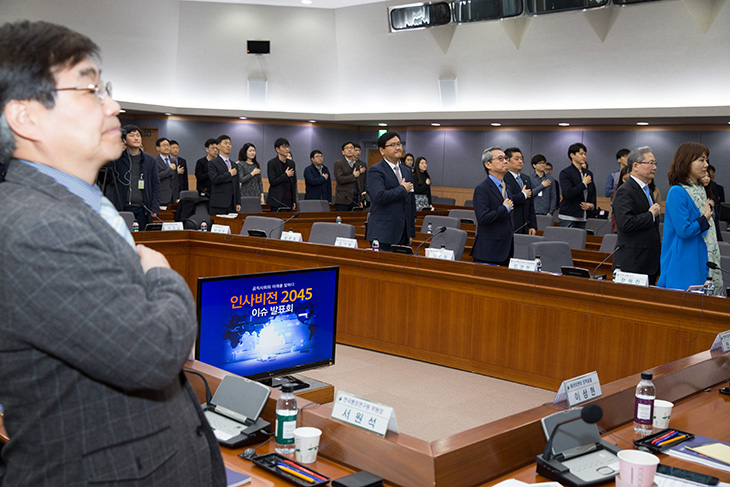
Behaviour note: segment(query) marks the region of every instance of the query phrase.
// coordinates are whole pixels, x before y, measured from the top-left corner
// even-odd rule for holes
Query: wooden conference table
[[[166,254],[173,268],[183,275],[195,295],[199,277],[330,266],[340,266],[337,338],[340,343],[430,362],[553,390],[564,380],[596,370],[603,384],[708,349],[716,334],[727,329],[730,322],[730,300],[652,288],[644,288],[543,273],[537,274],[465,262],[441,261],[420,257],[242,236],[188,231],[140,232],[134,238]]]

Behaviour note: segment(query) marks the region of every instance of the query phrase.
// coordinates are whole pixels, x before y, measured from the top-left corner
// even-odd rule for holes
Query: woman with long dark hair
[[[720,265],[720,255],[713,218],[713,207],[711,201],[707,196],[701,180],[707,173],[709,150],[705,145],[694,142],[688,142],[680,145],[675,154],[668,175],[669,182],[671,186],[666,198],[664,227],[661,257],[661,274],[657,286],[683,290],[692,285],[702,285],[709,276],[712,281],[715,294],[721,295],[725,294],[721,271],[708,269],[707,261]]]
[[[261,204],[265,204],[263,190],[263,185],[260,166],[256,159],[256,147],[251,143],[245,143],[239,152],[237,165],[240,172],[239,176],[240,188],[240,193],[241,197],[256,197],[260,198]]]
[[[420,210],[430,208],[432,203],[431,190],[431,180],[427,170],[427,161],[425,157],[418,157],[415,161],[413,168],[414,170],[414,191],[416,202],[416,211]]]

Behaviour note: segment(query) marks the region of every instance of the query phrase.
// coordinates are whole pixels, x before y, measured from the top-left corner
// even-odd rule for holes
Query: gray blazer
[[[5,181],[0,184],[0,335],[0,399],[5,409],[4,422],[11,441],[2,448],[7,470],[4,485],[62,486],[115,485],[124,480],[124,485],[226,486],[219,446],[181,369],[195,339],[196,321],[192,296],[184,279],[172,270],[159,268],[143,273],[137,253],[89,206],[51,178],[17,161],[10,162]]]

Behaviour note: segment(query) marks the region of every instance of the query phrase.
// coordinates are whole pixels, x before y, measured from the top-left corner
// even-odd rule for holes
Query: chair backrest
[[[601,245],[599,251],[609,253],[613,252],[616,246],[618,235],[616,234],[607,234],[603,236]]]
[[[297,205],[300,212],[314,212],[329,211],[329,203],[325,200],[300,200]],[[326,210],[322,209],[326,206]]]
[[[544,237],[535,235],[515,234],[514,237],[514,253],[513,257],[520,259],[528,259],[528,247],[530,243],[537,242],[541,242],[546,241]]]
[[[472,223],[476,223],[476,215],[474,210],[456,209],[450,209],[448,215],[450,217],[458,218],[459,220],[466,219],[471,220]]]
[[[730,256],[722,255],[721,256],[721,261],[720,265],[723,269],[727,270],[730,269]],[[727,281],[724,275],[723,277],[723,283],[724,281],[726,287],[730,287],[730,286],[727,286]]]
[[[248,235],[248,230],[261,230],[265,232],[269,238],[276,239],[280,239],[282,234],[284,220],[278,218],[257,216],[247,216],[244,221],[243,226],[241,231],[241,235]]]
[[[724,242],[730,242],[730,232],[728,231],[722,231],[720,232],[721,234]]]
[[[553,216],[545,215],[536,215],[537,226],[537,230],[543,230],[549,226],[553,226]]]
[[[180,191],[178,198],[181,200],[185,198],[196,198],[200,196],[196,190],[182,190],[184,191]]]
[[[585,249],[586,235],[586,231],[578,228],[561,227],[551,226],[553,227],[548,227],[543,230],[543,235],[547,241],[560,241],[569,243],[570,248],[579,249]]]
[[[458,218],[447,216],[430,215],[426,215],[423,220],[422,226],[420,231],[424,233],[428,232],[427,231],[429,221],[432,225],[432,231],[435,232],[439,227],[444,226],[448,228],[460,228],[460,222]]]
[[[330,245],[334,245],[337,237],[342,237],[354,239],[356,230],[353,225],[328,222],[314,222],[311,228],[308,242],[313,243]]]
[[[473,200],[471,199],[467,200],[466,200],[463,206],[470,207],[474,208],[473,207]]]
[[[611,221],[607,219],[588,218],[586,222],[586,228],[592,230],[594,235],[598,236],[602,236],[606,234],[611,233],[612,230],[611,225]]]
[[[130,232],[132,231],[133,224],[135,220],[135,216],[133,212],[124,211],[120,211],[118,215],[122,216]]]
[[[260,213],[263,211],[259,197],[241,197],[241,208],[240,213]]]
[[[321,206],[320,211],[324,211],[327,212],[331,211],[330,204],[327,200],[316,200],[319,201],[320,205]]]
[[[440,248],[443,246],[447,249],[453,251],[455,260],[461,260],[467,238],[467,232],[459,229],[447,227],[445,232],[435,235],[429,244],[429,248]]]
[[[730,257],[730,242],[721,241],[719,242],[718,242],[720,254],[722,256],[726,256]],[[725,268],[724,265],[723,268]]]
[[[208,212],[208,202],[207,198],[196,203],[193,214],[183,221],[184,227],[186,229],[200,230],[202,222],[206,222],[209,231],[213,223]]]
[[[455,198],[432,196],[432,202],[435,204],[449,205],[454,206],[455,204]]]
[[[567,242],[555,241],[545,241],[543,242],[534,242],[528,245],[528,259],[532,260],[539,256],[541,260],[543,271],[548,272],[561,273],[561,266],[573,266],[573,262],[572,258],[571,249]]]

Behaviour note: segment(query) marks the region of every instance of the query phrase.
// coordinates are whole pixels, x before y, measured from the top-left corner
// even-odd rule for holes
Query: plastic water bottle
[[[135,220],[132,225],[132,232],[139,232],[139,223]]]
[[[649,372],[642,372],[640,381],[636,388],[635,397],[634,424],[633,422],[634,431],[643,435],[652,433],[654,401],[656,396],[656,389],[652,381],[654,375]]]
[[[542,263],[541,259],[539,255],[536,255],[535,259],[536,267],[536,272],[541,272],[542,268]]]
[[[704,286],[703,290],[704,294],[710,296],[714,294],[714,285],[712,281],[711,277],[708,276],[704,285]]]
[[[282,393],[277,402],[276,407],[275,449],[278,454],[285,455],[293,454],[295,450],[294,437],[294,430],[296,429],[298,408],[296,399],[293,393],[293,384],[283,384],[281,387]]]
[[[619,271],[620,273],[620,269],[621,268],[617,267],[613,269],[613,273],[612,277],[613,281],[616,281],[618,276]]]
[[[341,216],[338,214],[336,218],[336,222],[337,224],[341,224],[342,222]]]
[[[429,222],[427,228],[427,232],[428,234],[432,234],[433,232],[433,227],[431,222]]]
[[[208,230],[207,224],[204,220],[201,224],[200,229],[200,231],[205,232]]]
[[[380,247],[380,246],[379,242],[377,238],[374,238],[371,245],[371,249],[374,251],[379,251]]]

